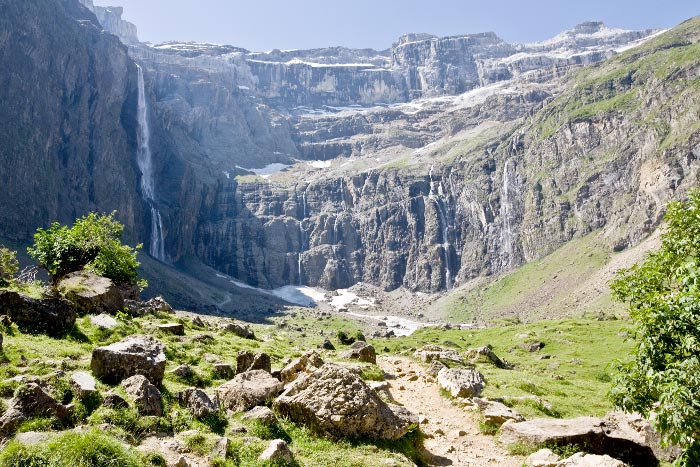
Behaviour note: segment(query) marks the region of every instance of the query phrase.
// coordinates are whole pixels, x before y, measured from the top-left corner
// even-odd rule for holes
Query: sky
[[[586,20],[601,20],[611,27],[630,29],[668,28],[700,13],[700,2],[696,0],[495,0],[488,1],[454,0],[199,0],[94,0],[95,5],[124,7],[124,18],[138,26],[140,40],[156,43],[171,40],[205,42],[234,45],[255,51],[314,48],[339,45],[356,48],[387,49],[401,35],[410,32],[426,32],[441,36],[493,31],[508,42],[530,42],[547,39]]]

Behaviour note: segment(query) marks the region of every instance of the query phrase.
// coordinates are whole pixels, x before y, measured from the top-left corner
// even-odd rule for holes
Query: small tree
[[[107,215],[90,214],[76,220],[73,226],[69,227],[54,222],[48,230],[39,229],[34,236],[34,246],[27,249],[29,253],[49,274],[53,284],[69,273],[87,268],[98,274],[111,279],[117,283],[136,284],[138,277],[137,269],[140,263],[135,259],[140,245],[135,248],[121,244],[123,225],[114,219],[114,213]]]
[[[19,268],[19,264],[16,258],[16,252],[2,246],[0,249],[0,286],[4,287],[10,284],[14,278]]]
[[[648,416],[652,411],[655,415],[654,423],[666,443],[676,444],[683,449],[683,454],[676,465],[700,465],[700,191],[692,191],[685,202],[673,202],[669,204],[660,249],[648,255],[642,263],[620,272],[610,285],[615,299],[629,303],[631,317],[637,326],[637,344],[630,361],[621,365],[611,395],[615,404],[628,411],[636,411]]]

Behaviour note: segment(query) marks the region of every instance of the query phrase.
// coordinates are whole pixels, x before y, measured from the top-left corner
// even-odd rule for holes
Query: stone
[[[623,462],[606,455],[601,455],[578,453],[569,458],[561,461],[556,464],[556,467],[626,467],[628,465]]]
[[[452,397],[458,397],[467,398],[480,396],[486,384],[486,382],[482,374],[475,369],[467,368],[444,368],[437,374],[438,382],[441,388],[449,392]]]
[[[41,385],[31,382],[21,387],[16,396],[9,401],[8,407],[0,418],[0,438],[7,436],[18,428],[25,421],[37,417],[55,417],[61,420],[66,420],[72,415],[72,406],[68,406],[61,404],[42,389]]]
[[[328,338],[325,338],[323,342],[318,347],[324,350],[335,350],[336,348]]]
[[[549,449],[541,449],[527,457],[525,461],[525,466],[530,467],[557,467],[559,460],[559,456]]]
[[[293,459],[293,455],[286,442],[280,439],[271,440],[267,449],[262,452],[259,457],[259,460],[264,461],[269,461],[273,463],[290,463]]]
[[[373,346],[369,344],[364,341],[357,341],[352,344],[349,349],[348,349],[341,354],[341,358],[358,360],[362,362],[376,364],[376,352]]]
[[[172,370],[172,373],[181,378],[185,378],[186,379],[191,378],[194,374],[194,372],[189,364],[182,364]]]
[[[239,374],[247,371],[256,370],[263,370],[267,372],[271,372],[271,361],[270,356],[264,353],[254,353],[246,351],[238,351],[237,358],[236,373]]]
[[[433,360],[426,369],[426,373],[432,377],[436,377],[443,368],[448,368],[445,364],[438,360]]]
[[[278,380],[274,378],[267,372],[263,370],[253,370],[236,375],[231,381],[224,384],[217,389],[217,394],[224,407],[237,412],[246,411],[258,405],[262,405],[274,399],[283,389],[283,384]]]
[[[483,409],[483,416],[486,423],[489,424],[499,426],[503,425],[506,421],[511,420],[517,422],[521,422],[525,420],[523,416],[516,411],[499,402],[489,401]]]
[[[624,437],[633,440],[640,445],[650,447],[656,457],[660,460],[667,462],[673,462],[680,456],[681,450],[678,446],[674,445],[662,447],[661,442],[661,436],[653,427],[650,422],[641,415],[637,413],[627,413],[619,411],[614,411],[609,413],[603,418],[602,422],[608,435],[614,437]]]
[[[264,406],[257,406],[247,412],[243,415],[242,420],[246,420],[257,421],[261,423],[266,426],[271,426],[275,425],[278,421],[276,415],[268,407]]]
[[[219,322],[219,328],[223,331],[232,333],[237,336],[242,338],[249,339],[255,339],[254,333],[248,325],[244,325],[236,322],[230,321]]]
[[[161,296],[156,296],[141,304],[141,314],[145,314],[164,313],[173,314],[174,311],[171,305]]]
[[[300,357],[294,359],[280,371],[280,378],[283,383],[287,384],[295,380],[301,373],[310,373],[321,367],[324,363],[318,353],[314,351],[307,351]]]
[[[526,343],[521,343],[519,344],[519,348],[528,352],[536,352],[544,348],[545,344],[541,342],[524,342]]]
[[[89,271],[78,271],[69,274],[60,280],[57,287],[61,295],[75,305],[76,309],[79,314],[99,314],[103,313],[114,314],[120,311],[124,308],[124,298],[119,288],[115,285],[111,279],[99,276]]]
[[[194,316],[191,320],[192,325],[202,328],[205,328],[206,326],[204,322],[201,317],[197,315],[198,316]]]
[[[156,385],[160,385],[163,379],[166,363],[163,343],[152,337],[143,335],[133,335],[108,346],[95,348],[92,353],[91,368],[96,377],[110,384],[115,384],[126,378],[139,374],[144,376]]]
[[[603,419],[592,417],[580,417],[572,419],[535,419],[530,421],[520,422],[508,421],[501,426],[500,442],[506,445],[520,443],[529,446],[536,446],[544,444],[561,446],[572,445],[585,446],[587,451],[592,454],[607,455],[633,465],[655,466],[659,465],[659,461],[651,447],[646,445],[646,441],[637,434],[632,433],[614,426],[607,427]]]
[[[53,337],[62,337],[73,329],[77,316],[72,303],[62,298],[35,299],[16,292],[5,290],[0,290],[0,313],[9,316],[10,320],[17,325],[22,332],[29,333],[43,333]]]
[[[128,402],[123,398],[117,394],[111,393],[105,396],[103,400],[103,406],[109,408],[128,408],[129,406]]]
[[[220,378],[233,378],[236,373],[232,365],[227,363],[213,363],[213,370],[215,375]]]
[[[76,396],[80,398],[92,396],[97,393],[96,385],[96,381],[90,373],[82,371],[80,371],[73,374],[70,381],[71,387]]]
[[[168,333],[169,334],[181,336],[185,334],[185,326],[181,323],[166,323],[157,325],[157,329],[162,332]]]
[[[193,416],[197,418],[201,418],[219,412],[220,408],[218,398],[210,398],[206,392],[197,388],[189,388],[177,393],[177,398],[180,405],[188,408]]]
[[[457,351],[440,347],[435,345],[427,345],[415,351],[414,358],[425,363],[430,363],[434,361],[449,362],[464,364],[463,359]]]
[[[358,376],[340,366],[332,364],[326,364],[312,373],[301,377],[288,386],[284,392],[275,401],[273,407],[279,413],[290,418],[293,422],[305,425],[315,432],[337,438],[363,438],[389,440],[396,440],[405,435],[411,425],[405,412],[399,416]]]
[[[162,416],[162,397],[160,392],[157,387],[150,382],[144,375],[136,375],[122,381],[122,385],[128,395],[132,397],[141,415],[151,415]]]
[[[489,363],[494,365],[498,368],[505,369],[510,369],[512,366],[498,357],[493,351],[492,346],[488,345],[477,348],[468,349],[466,353],[467,357],[472,364],[480,363]]]
[[[114,318],[106,314],[98,314],[100,315],[91,316],[90,319],[91,324],[101,329],[105,330],[109,330],[114,328],[118,326],[118,321]]]

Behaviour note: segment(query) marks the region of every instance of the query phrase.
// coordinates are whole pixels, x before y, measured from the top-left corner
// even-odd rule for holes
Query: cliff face
[[[29,239],[38,226],[45,226],[54,221],[69,222],[89,211],[119,211],[119,217],[127,226],[130,238],[140,238],[145,223],[138,190],[139,174],[133,161],[136,117],[136,69],[126,50],[116,37],[104,34],[94,15],[76,1],[29,0],[21,2],[3,1],[0,22],[0,103],[0,178],[3,188],[4,208],[0,210],[0,236],[20,241]]]

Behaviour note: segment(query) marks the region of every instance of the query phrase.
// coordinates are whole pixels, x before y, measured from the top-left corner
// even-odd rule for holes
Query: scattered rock
[[[117,394],[111,393],[105,396],[103,402],[102,406],[109,408],[126,408],[130,406],[127,401]]]
[[[559,456],[549,449],[542,449],[532,454],[526,459],[525,464],[528,467],[557,467],[559,460]]]
[[[519,348],[528,352],[536,352],[544,348],[545,344],[541,342],[536,342],[528,343],[527,342],[519,344]]]
[[[485,345],[487,346],[476,348],[468,349],[466,354],[471,363],[474,364],[479,362],[492,364],[501,369],[511,369],[513,366],[502,360],[494,353],[491,345]]]
[[[176,367],[173,371],[172,369],[172,373],[181,378],[185,378],[186,379],[191,377],[195,374],[189,364],[183,364]]]
[[[244,420],[258,421],[267,426],[272,426],[276,424],[278,420],[274,413],[268,407],[264,406],[257,406],[252,409],[245,414],[242,418]]]
[[[79,314],[96,314],[105,313],[112,314],[116,313],[124,308],[124,298],[119,288],[115,286],[111,279],[99,276],[89,271],[78,271],[69,274],[58,283],[58,289],[62,296],[74,304]]]
[[[311,374],[302,376],[289,386],[277,399],[274,404],[275,409],[295,422],[306,425],[316,432],[342,438],[362,438],[395,440],[406,434],[411,424],[404,416],[398,416],[392,410],[360,377],[337,365],[326,364]]]
[[[325,338],[322,344],[319,345],[319,348],[326,350],[335,350],[335,346],[332,343],[328,338]]]
[[[185,326],[181,323],[167,323],[165,324],[160,324],[156,326],[158,330],[169,334],[181,336],[185,334]]]
[[[212,335],[208,334],[199,334],[192,337],[192,340],[197,342],[204,343],[210,343],[215,341],[214,337]]]
[[[341,358],[358,360],[362,362],[376,364],[376,352],[373,346],[363,341],[357,341],[352,344],[349,349],[341,354]]]
[[[162,399],[160,391],[143,375],[136,375],[122,381],[122,385],[128,395],[132,397],[141,415],[151,415],[162,416]]]
[[[201,418],[220,411],[218,400],[216,397],[210,398],[208,394],[202,390],[197,388],[189,388],[177,393],[177,398],[180,405],[188,408],[194,417]]]
[[[433,360],[430,364],[426,370],[426,373],[431,376],[436,377],[437,377],[438,373],[444,368],[447,368],[445,364],[438,360]]]
[[[226,378],[233,378],[236,373],[232,365],[227,363],[214,363],[213,368],[214,374],[218,377],[223,379]]]
[[[567,459],[561,461],[554,465],[558,467],[626,467],[628,466],[624,463],[607,455],[599,455],[578,453]]]
[[[489,401],[483,411],[484,420],[488,424],[499,426],[503,425],[506,421],[511,420],[517,422],[521,422],[525,420],[523,416],[516,411],[498,402]]]
[[[153,314],[159,312],[172,314],[174,311],[171,305],[161,296],[157,296],[147,301],[142,303],[140,307],[141,314]]]
[[[163,379],[166,363],[164,352],[164,345],[153,337],[141,335],[133,335],[108,346],[95,348],[92,353],[91,368],[95,376],[110,384],[115,384],[126,378],[139,374],[144,376],[156,385],[160,385]]]
[[[415,358],[425,363],[430,363],[434,361],[448,362],[452,362],[460,364],[464,363],[462,358],[457,351],[440,347],[435,345],[428,345],[417,350],[414,354]]]
[[[253,370],[239,374],[232,380],[224,384],[217,389],[218,396],[225,408],[238,412],[248,410],[258,405],[262,405],[276,397],[283,390],[283,384],[278,380],[274,378],[267,372],[263,370]]]
[[[202,328],[205,328],[206,326],[204,322],[201,317],[197,315],[198,316],[194,316],[191,320],[192,325]]]
[[[232,333],[239,337],[247,339],[255,339],[254,333],[247,324],[245,325],[231,321],[223,321],[219,323],[219,328],[223,331]]]
[[[80,371],[73,374],[70,381],[73,392],[80,398],[92,396],[97,393],[96,382],[92,375],[87,372]]]
[[[264,353],[254,353],[246,351],[240,351],[237,355],[237,360],[236,373],[239,374],[247,371],[256,370],[263,370],[267,372],[271,372],[271,361],[270,356]]]
[[[295,380],[300,373],[311,373],[322,366],[324,363],[318,353],[313,351],[306,352],[300,357],[294,359],[283,369],[280,372],[281,381],[286,384]]]
[[[0,419],[0,438],[8,435],[17,429],[26,420],[37,417],[56,417],[62,420],[69,418],[72,412],[72,406],[66,406],[58,402],[48,394],[36,383],[29,383],[20,388],[16,396],[9,401],[7,409]]]
[[[0,313],[7,315],[23,332],[34,333],[43,333],[53,337],[59,337],[63,336],[73,329],[77,316],[73,304],[62,298],[35,299],[18,293],[6,290],[0,290]]]
[[[292,461],[293,457],[292,453],[285,441],[280,439],[276,439],[271,441],[267,449],[260,454],[259,460],[268,461],[275,463],[289,463]]]
[[[437,377],[440,387],[446,390],[454,397],[462,397],[466,398],[471,397],[480,396],[486,384],[486,382],[482,374],[475,369],[467,368],[444,368],[439,372]]]
[[[108,330],[112,329],[118,326],[118,321],[112,317],[106,314],[100,314],[95,316],[91,316],[90,319],[91,324],[99,328],[99,329]]]

